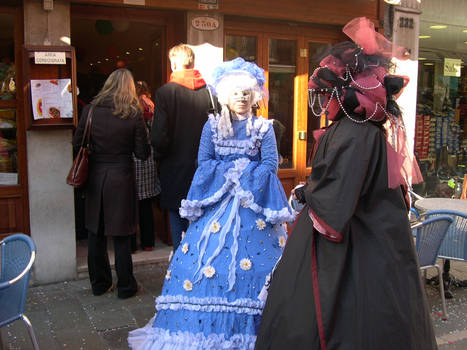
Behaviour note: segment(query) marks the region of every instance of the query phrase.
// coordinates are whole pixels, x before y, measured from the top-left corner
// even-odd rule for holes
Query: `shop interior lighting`
[[[465,29],[461,32],[467,33],[467,29]]]
[[[130,55],[130,52],[128,51],[125,52],[127,53],[125,54]]]
[[[401,2],[401,0],[383,0],[387,3],[391,5],[399,5]]]
[[[101,61],[97,61],[98,64],[101,64]]]
[[[68,45],[71,45],[71,41],[70,37],[66,36],[62,36],[61,38],[60,36],[60,41]]]
[[[431,38],[431,35],[419,35],[419,39],[426,39]]]
[[[139,47],[138,49],[139,51],[143,51],[143,48]]]
[[[428,27],[431,29],[446,29],[447,27],[447,25],[432,25]]]
[[[427,58],[420,57],[420,58],[417,59],[421,61],[423,60],[426,60]]]
[[[109,59],[107,58],[105,58],[105,61],[109,61]]]
[[[426,66],[433,66],[434,64],[435,63],[428,62],[423,64]]]

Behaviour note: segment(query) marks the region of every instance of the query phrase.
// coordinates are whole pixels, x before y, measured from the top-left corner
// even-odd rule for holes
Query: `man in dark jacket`
[[[151,132],[151,140],[154,146],[155,157],[159,163],[159,168],[161,185],[160,206],[169,210],[170,224],[174,250],[176,250],[180,242],[182,232],[186,230],[188,225],[187,220],[181,218],[178,212],[182,199],[186,198],[197,164],[197,155],[202,129],[208,117],[208,113],[212,106],[212,100],[206,84],[198,70],[193,69],[194,65],[194,53],[188,45],[181,44],[172,48],[169,52],[169,56],[171,63],[172,73],[169,82],[157,90],[155,97],[155,113],[153,126]]]

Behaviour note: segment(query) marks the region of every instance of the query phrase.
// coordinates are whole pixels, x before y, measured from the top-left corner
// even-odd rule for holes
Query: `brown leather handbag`
[[[73,162],[72,166],[66,179],[66,183],[74,187],[82,187],[86,182],[88,178],[88,160],[91,130],[92,114],[94,108],[93,104],[89,110],[82,139],[81,146],[79,151]]]

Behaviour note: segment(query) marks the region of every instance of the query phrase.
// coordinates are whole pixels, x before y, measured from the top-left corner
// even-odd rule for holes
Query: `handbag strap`
[[[83,135],[82,140],[81,147],[83,147],[85,143],[85,139],[86,141],[86,146],[88,149],[90,142],[91,127],[92,119],[92,113],[94,109],[94,105],[91,104],[91,106],[88,112],[87,118]]]

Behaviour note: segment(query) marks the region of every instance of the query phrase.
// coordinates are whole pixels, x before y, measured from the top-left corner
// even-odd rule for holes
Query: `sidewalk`
[[[70,349],[89,350],[128,349],[126,339],[129,331],[145,325],[154,314],[154,298],[160,294],[163,281],[168,264],[166,261],[152,264],[135,263],[135,275],[143,290],[135,297],[124,300],[118,299],[115,291],[98,297],[92,295],[87,277],[79,280],[30,288],[25,314],[30,318],[41,350]],[[441,301],[437,287],[428,285],[426,289],[432,313],[439,350],[467,350],[467,289],[453,289],[454,298],[447,301],[449,316],[447,321],[441,321]],[[25,326],[20,320],[1,329],[5,349],[13,349],[30,350],[32,346]],[[451,266],[451,274],[460,279],[467,279],[467,263],[452,261]]]

